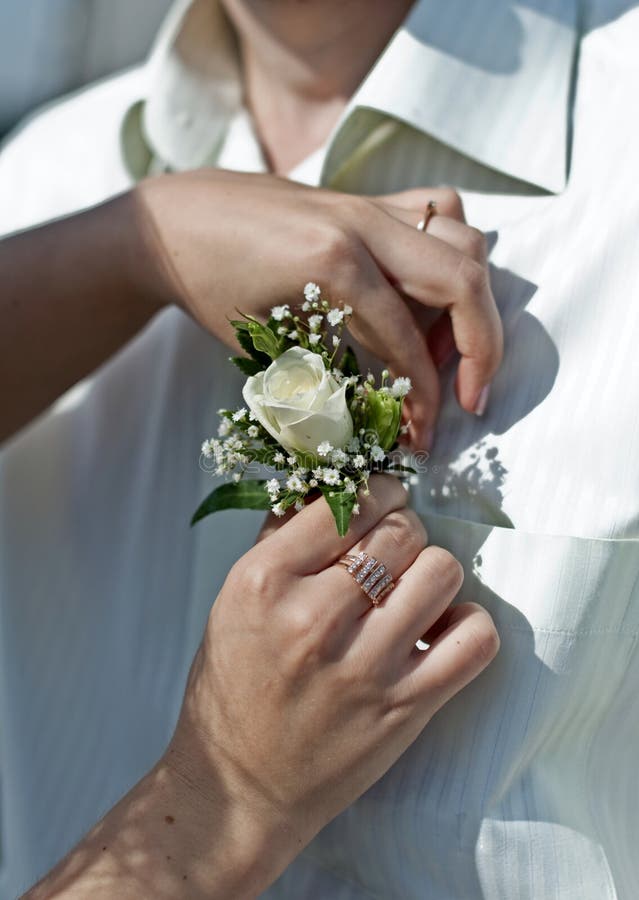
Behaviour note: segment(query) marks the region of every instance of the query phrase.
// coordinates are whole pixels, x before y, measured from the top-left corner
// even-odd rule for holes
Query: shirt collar
[[[422,130],[458,151],[494,169],[552,192],[561,191],[566,184],[570,89],[576,39],[576,0],[446,0],[419,0],[349,104],[330,141],[322,180],[326,184],[363,141],[361,132],[348,124],[359,109],[373,110]],[[178,170],[198,167],[216,157],[229,124],[243,104],[236,40],[230,26],[217,0],[177,0],[158,37],[150,62],[150,90],[142,111],[142,128],[152,149],[167,165]]]
[[[571,80],[576,40],[576,9],[574,0],[535,0],[520,4],[499,0],[421,0],[414,7],[350,103],[334,136],[323,174],[328,180],[356,148],[349,146],[348,122],[358,109],[370,109],[403,121],[487,166],[555,193],[564,188],[567,176]],[[362,139],[355,133],[353,140]]]
[[[142,111],[142,128],[152,151],[174,170],[194,169],[214,158],[221,146],[229,124],[243,104],[238,51],[234,34],[218,0],[178,0],[172,8],[156,40],[150,61],[150,89]]]

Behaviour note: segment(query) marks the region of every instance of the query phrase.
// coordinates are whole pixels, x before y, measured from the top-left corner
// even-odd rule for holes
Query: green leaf
[[[399,464],[395,464],[388,466],[388,472],[406,472],[412,474],[418,474],[416,470],[412,467]]]
[[[230,361],[246,375],[249,376],[253,376],[264,369],[264,366],[259,362],[257,360],[246,357],[231,357]]]
[[[233,327],[235,331],[237,340],[241,347],[251,358],[260,363],[262,369],[266,369],[271,363],[271,357],[267,354],[256,350],[248,328],[249,323],[241,320],[231,320],[230,323]]]
[[[265,489],[265,480],[249,480],[236,483],[225,483],[211,492],[197,509],[191,520],[191,526],[212,513],[228,509],[247,509],[267,511],[271,508],[269,496]]]
[[[322,486],[321,491],[327,502],[330,508],[336,523],[338,533],[341,538],[346,535],[353,512],[353,508],[356,502],[356,494],[333,489],[328,486]]]
[[[339,367],[340,369],[346,377],[357,376],[360,374],[359,366],[356,355],[352,347],[348,346],[345,351],[340,362]]]
[[[280,341],[273,333],[270,328],[258,322],[250,321],[248,324],[248,331],[256,351],[267,354],[270,359],[275,359],[282,353],[282,346]]]

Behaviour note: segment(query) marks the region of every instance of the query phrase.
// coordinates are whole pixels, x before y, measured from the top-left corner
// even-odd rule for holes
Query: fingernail
[[[481,390],[478,396],[476,404],[474,410],[474,414],[478,416],[482,416],[486,409],[487,404],[490,391],[490,384],[486,384]]]

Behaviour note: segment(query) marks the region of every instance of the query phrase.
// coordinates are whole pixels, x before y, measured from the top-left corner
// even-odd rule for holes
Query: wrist
[[[268,802],[246,780],[242,781],[229,773],[228,767],[217,763],[209,752],[199,754],[196,749],[200,742],[180,734],[174,738],[158,766],[169,783],[189,824],[188,840],[193,859],[197,861],[200,883],[205,884],[208,898],[255,897],[272,883],[303,848],[306,842],[297,835],[285,814]]]
[[[108,202],[104,207],[112,218],[111,230],[114,250],[122,276],[124,291],[140,312],[151,317],[177,300],[177,293],[164,259],[164,252],[152,220],[147,210],[143,192],[143,183]]]

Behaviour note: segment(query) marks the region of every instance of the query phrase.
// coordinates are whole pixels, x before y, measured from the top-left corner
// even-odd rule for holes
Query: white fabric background
[[[0,133],[6,130],[24,114],[42,102],[144,58],[159,24],[170,4],[170,0],[46,0],[1,0],[0,5]]]

